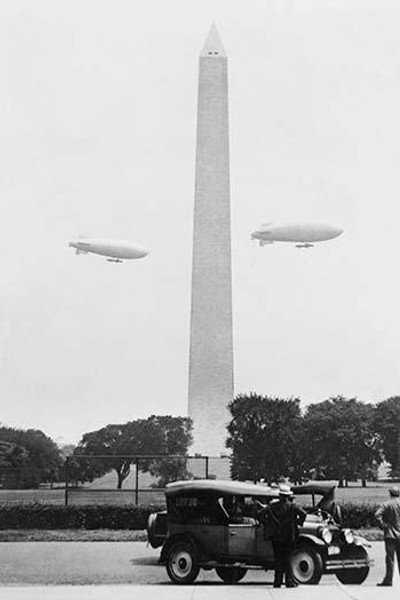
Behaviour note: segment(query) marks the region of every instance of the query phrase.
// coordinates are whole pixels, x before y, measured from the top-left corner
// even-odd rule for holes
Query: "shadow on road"
[[[154,566],[161,567],[158,563],[158,558],[152,557],[137,557],[139,558],[130,559],[129,561],[131,565],[140,566]]]

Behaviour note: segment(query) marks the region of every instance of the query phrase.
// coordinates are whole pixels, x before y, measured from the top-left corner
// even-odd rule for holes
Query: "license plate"
[[[329,546],[328,549],[328,555],[336,555],[340,554],[340,548],[335,546]]]

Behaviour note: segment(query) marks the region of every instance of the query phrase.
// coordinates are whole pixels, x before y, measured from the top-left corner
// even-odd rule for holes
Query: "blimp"
[[[276,242],[281,242],[294,243],[297,248],[306,248],[313,247],[315,243],[331,240],[343,233],[343,229],[334,225],[323,223],[277,223],[269,222],[263,224],[255,231],[251,235],[251,240],[258,240],[260,246],[270,245]]]
[[[123,262],[125,260],[138,259],[147,256],[148,250],[142,245],[128,241],[123,240],[103,239],[79,238],[78,240],[69,242],[69,247],[75,248],[75,254],[84,254],[91,253],[105,256],[108,262],[119,263]]]

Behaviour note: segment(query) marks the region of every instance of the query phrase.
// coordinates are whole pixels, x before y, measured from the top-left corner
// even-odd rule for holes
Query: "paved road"
[[[128,584],[145,585],[158,584],[171,585],[164,567],[157,565],[159,550],[154,550],[143,542],[36,542],[0,543],[0,586],[21,585],[75,585]],[[384,555],[383,542],[374,542],[370,550],[370,557],[376,561],[367,580],[363,585],[374,585],[383,578],[384,564]],[[249,571],[240,585],[271,585],[273,577],[272,571]],[[201,571],[196,583],[224,585],[213,571]],[[337,580],[335,576],[323,576],[319,587],[336,584]]]
[[[0,543],[0,600],[244,600],[295,600],[392,600],[399,598],[400,578],[396,575],[393,588],[376,588],[376,583],[382,578],[384,569],[384,552],[382,543],[373,543],[369,555],[376,561],[366,582],[360,586],[342,586],[334,576],[324,576],[318,586],[301,586],[295,589],[282,588],[277,590],[272,587],[273,572],[249,572],[240,584],[229,586],[222,583],[213,572],[202,572],[194,586],[175,586],[170,583],[164,568],[157,565],[158,552],[141,543],[79,542],[31,542]]]

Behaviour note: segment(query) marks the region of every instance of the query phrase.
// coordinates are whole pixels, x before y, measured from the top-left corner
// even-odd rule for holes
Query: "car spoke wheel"
[[[173,545],[168,553],[167,564],[166,566],[169,577],[174,583],[183,584],[190,584],[195,580],[199,572],[198,560],[196,550],[190,544],[181,542]]]
[[[335,573],[339,581],[344,584],[360,584],[364,582],[368,576],[369,572],[369,567],[368,565],[358,568],[344,569]],[[361,547],[355,547],[353,548],[349,548],[349,551],[346,553],[345,558],[356,559],[361,560],[359,559],[368,560],[368,555],[365,549]]]
[[[239,582],[245,576],[247,572],[247,568],[237,567],[217,567],[216,570],[217,575],[222,579],[225,583],[232,584]]]
[[[290,565],[293,577],[299,584],[317,584],[320,580],[323,572],[322,559],[320,555],[312,549],[304,547],[295,550],[290,560]]]

